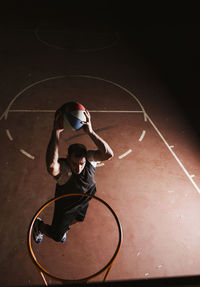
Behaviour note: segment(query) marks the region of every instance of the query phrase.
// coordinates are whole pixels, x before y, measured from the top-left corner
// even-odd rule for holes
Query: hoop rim
[[[28,230],[28,239],[27,237],[28,249],[29,253],[33,262],[39,270],[47,275],[52,278],[62,282],[86,282],[102,274],[106,269],[110,272],[111,267],[117,256],[119,252],[120,248],[122,244],[123,236],[122,228],[118,218],[116,214],[109,204],[107,202],[100,198],[94,195],[91,195],[79,193],[72,194],[71,192],[71,194],[67,194],[57,197],[55,197],[51,199],[42,205],[35,214],[32,219]],[[38,261],[33,251],[31,242],[31,238],[33,226],[35,222],[35,221],[42,211],[52,203],[58,200],[66,197],[70,197],[71,196],[82,196],[95,199],[105,205],[110,211],[114,217],[115,220],[117,224],[119,236],[119,238],[117,246],[113,255],[106,265],[100,269],[100,270],[93,274],[89,276],[78,279],[63,279],[53,275],[43,267],[42,266]]]

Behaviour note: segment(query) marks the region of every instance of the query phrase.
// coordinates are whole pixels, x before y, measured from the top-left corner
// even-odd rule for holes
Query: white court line
[[[26,87],[17,94],[10,102],[8,106],[1,116],[0,119],[1,121],[4,118],[6,121],[7,119],[10,108],[16,100],[19,97],[26,91],[31,88],[37,85],[38,84],[42,84],[40,83],[46,82],[50,80],[65,78],[67,76],[53,76],[55,77],[50,77],[36,82]]]
[[[37,39],[37,40],[41,42],[49,47],[54,48],[60,50],[65,50],[65,48],[59,46],[53,45],[55,44],[50,44],[39,37],[37,28],[34,32]]]
[[[168,144],[165,139],[146,113],[146,112],[143,106],[136,96],[127,89],[120,85],[112,81],[97,77],[86,75],[62,75],[58,76],[55,76],[44,79],[36,82],[26,87],[17,94],[11,101],[6,109],[0,117],[1,121],[4,117],[6,121],[10,108],[16,100],[19,97],[26,91],[32,87],[33,87],[39,84],[46,82],[50,80],[69,78],[85,78],[99,80],[104,82],[109,83],[117,87],[118,87],[124,91],[133,98],[134,98],[141,108],[144,116],[144,120],[146,123],[147,119],[148,119],[151,124],[154,128],[165,144],[176,160],[197,191],[199,193],[200,193],[200,189],[199,188],[187,171],[179,159]]]
[[[11,141],[13,141],[13,137],[11,135],[9,130],[7,129],[6,128],[6,133],[8,137],[10,140]]]
[[[178,157],[169,145],[161,133],[155,125],[147,114],[146,115],[146,116],[149,121],[155,130],[163,141],[164,143],[167,147],[171,153],[182,169],[193,185],[199,194],[200,194],[200,190],[199,188],[190,175]]]
[[[94,113],[143,113],[143,111],[139,110],[138,111],[134,110],[89,110],[89,112]],[[24,112],[31,113],[31,112],[35,113],[39,112],[37,113],[54,113],[57,111],[55,110],[9,110],[9,112],[13,113],[17,112],[16,113]]]
[[[83,49],[76,49],[76,51],[81,52],[93,52],[102,50],[110,48],[114,46],[118,43],[119,39],[119,35],[118,32],[113,32],[113,35],[114,33],[116,38],[111,44],[104,46],[103,46],[99,48]],[[38,29],[34,29],[36,30],[34,32],[37,39],[37,40],[41,42],[49,47],[54,48],[60,50],[68,50],[68,49],[61,46],[58,46],[50,43],[40,38],[38,31]],[[47,32],[49,32],[48,30]],[[62,32],[64,32],[63,30]]]
[[[11,101],[6,109],[0,117],[0,120],[4,119],[7,120],[8,114],[11,107],[16,100],[18,98],[26,91],[35,86],[42,83],[52,80],[68,78],[84,78],[97,80],[105,82],[115,86],[118,87],[124,91],[130,96],[135,99],[136,103],[137,102],[141,109],[143,113],[144,117],[144,120],[146,123],[147,119],[145,110],[143,106],[136,96],[127,89],[120,85],[112,81],[108,80],[98,77],[86,75],[61,75],[59,76],[55,76],[43,79],[44,80],[41,80],[29,85],[19,92]]]
[[[24,150],[22,149],[20,149],[20,152],[30,158],[34,160],[36,158]]]
[[[121,159],[126,156],[132,152],[132,149],[129,149],[128,151],[118,157],[120,159]]]
[[[146,131],[144,130],[143,130],[141,135],[139,139],[140,143],[142,141],[145,135]]]
[[[57,111],[55,110],[26,110],[28,109],[24,110],[20,109],[21,110],[9,110],[9,114],[10,112],[13,113],[54,113]]]
[[[80,77],[85,78],[94,79],[106,82],[111,84],[117,87],[118,87],[123,90],[133,98],[135,99],[135,100],[141,108],[143,112],[144,118],[145,123],[147,120],[147,119],[145,110],[143,106],[136,96],[127,89],[120,85],[112,81],[108,80],[98,77],[91,76],[85,75],[71,75],[71,77]]]
[[[138,111],[134,110],[91,110],[88,112],[101,113],[143,113],[143,111],[139,110]]]

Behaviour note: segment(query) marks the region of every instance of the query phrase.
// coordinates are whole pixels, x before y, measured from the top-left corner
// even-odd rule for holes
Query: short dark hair
[[[68,148],[68,156],[71,157],[72,153],[75,157],[79,158],[86,157],[87,153],[87,151],[86,147],[82,144],[77,143],[75,144],[71,144]]]

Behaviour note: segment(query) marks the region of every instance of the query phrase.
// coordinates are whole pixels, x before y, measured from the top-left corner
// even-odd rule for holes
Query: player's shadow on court
[[[83,133],[81,133],[77,135],[72,136],[66,139],[65,138],[65,142],[68,142],[75,138],[82,137],[80,136],[85,136],[86,135],[84,131]],[[111,125],[113,126],[109,126],[102,128],[100,128],[93,131],[97,132],[100,132],[111,129],[117,126],[115,125]]]

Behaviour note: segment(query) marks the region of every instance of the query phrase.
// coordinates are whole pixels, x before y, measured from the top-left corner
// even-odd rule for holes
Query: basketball
[[[77,130],[81,129],[83,125],[81,121],[85,122],[86,121],[85,110],[86,110],[84,106],[77,102],[68,102],[61,106],[61,108],[57,111],[59,111],[58,118],[57,118],[59,125],[59,127],[64,129],[65,130]]]

